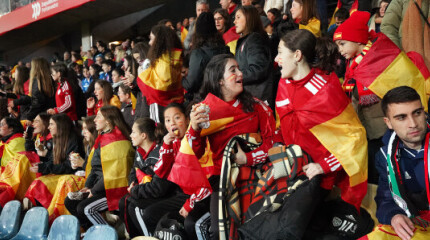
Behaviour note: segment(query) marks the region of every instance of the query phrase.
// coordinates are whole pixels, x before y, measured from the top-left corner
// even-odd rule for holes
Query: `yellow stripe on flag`
[[[18,137],[14,139],[12,139],[8,144],[0,142],[0,148],[3,144],[4,145],[3,156],[2,154],[1,161],[1,166],[4,167],[7,165],[10,160],[14,157],[16,153],[20,152],[25,151],[25,139],[22,137]]]
[[[230,50],[230,52],[234,55],[235,55],[237,44],[237,40],[234,40],[230,42],[225,45],[228,46]]]
[[[325,122],[315,126],[310,130],[318,140],[322,143],[324,147],[338,159],[350,178],[350,185],[353,186],[357,185],[367,180],[368,162],[366,133],[364,128],[361,124],[351,104],[348,104],[344,111],[337,116]]]
[[[421,101],[426,112],[428,108],[427,104],[426,87],[425,80],[423,76],[419,70],[411,60],[407,56],[404,52],[401,52],[381,74],[369,85],[369,89],[373,91],[377,95],[381,98],[390,90],[396,87],[403,86],[409,86],[415,89],[421,97]]]
[[[210,127],[207,129],[202,129],[201,134],[201,136],[207,136],[225,129],[226,125],[234,121],[234,117],[227,117],[225,118],[224,118],[213,120],[210,121]]]
[[[134,155],[134,150],[131,145],[130,141],[126,140],[122,140],[113,142],[101,148],[102,164],[105,188],[106,190],[110,189],[114,189],[128,186],[128,175],[133,163]]]

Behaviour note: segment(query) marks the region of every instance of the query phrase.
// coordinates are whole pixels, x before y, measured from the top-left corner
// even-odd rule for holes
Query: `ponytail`
[[[146,118],[140,118],[138,119],[134,122],[141,133],[145,133],[148,137],[148,139],[152,142],[161,143],[163,137],[167,134],[167,130],[165,128],[163,124],[159,123],[158,124],[153,120],[149,118],[145,117]]]
[[[326,38],[316,38],[310,31],[302,29],[298,29],[289,32],[282,37],[281,39],[286,47],[292,51],[300,50],[302,53],[306,62],[310,67],[314,68],[318,68],[328,73],[334,71],[336,67],[336,62],[338,58],[339,54],[337,47],[333,42]]]

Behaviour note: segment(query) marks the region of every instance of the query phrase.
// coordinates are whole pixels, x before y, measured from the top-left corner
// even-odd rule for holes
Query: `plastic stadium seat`
[[[83,239],[84,240],[117,240],[118,238],[118,236],[115,230],[115,229],[108,225],[96,225],[94,226],[93,226],[87,230]]]
[[[19,222],[21,214],[21,203],[18,201],[14,200],[7,203],[6,204],[1,213],[0,218],[0,240],[3,240],[10,239],[16,235],[19,229]]]
[[[42,207],[33,207],[27,212],[22,223],[20,230],[16,236],[11,240],[42,240],[46,238],[48,231],[48,213],[46,209]]]
[[[75,216],[69,215],[63,215],[59,217],[53,222],[53,223],[49,232],[48,239],[49,240],[80,240],[80,225],[78,220]]]

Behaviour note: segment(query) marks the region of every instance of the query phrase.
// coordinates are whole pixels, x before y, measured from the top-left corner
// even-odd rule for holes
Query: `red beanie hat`
[[[360,43],[366,44],[368,42],[369,38],[368,22],[370,17],[370,13],[362,11],[356,11],[346,20],[337,28],[333,36],[333,41],[340,40],[345,40]]]

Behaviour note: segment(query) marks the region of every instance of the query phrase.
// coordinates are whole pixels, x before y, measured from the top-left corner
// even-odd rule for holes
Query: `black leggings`
[[[67,196],[64,202],[65,206],[70,213],[78,218],[81,225],[84,229],[87,229],[93,225],[100,224],[108,224],[100,213],[108,210],[108,208],[106,196],[102,195],[95,195],[87,199],[81,200],[70,200]]]

